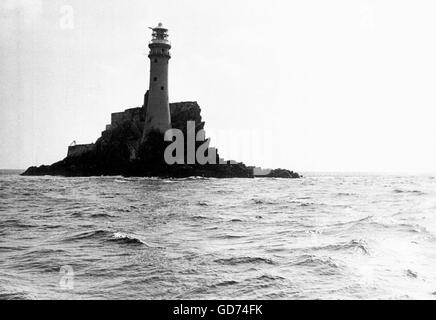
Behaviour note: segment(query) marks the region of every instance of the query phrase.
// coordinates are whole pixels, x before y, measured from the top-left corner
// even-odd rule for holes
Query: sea
[[[172,179],[107,177],[77,178],[51,177],[20,177],[19,172],[2,171],[0,175],[0,299],[237,299],[436,299],[436,177],[432,175],[307,173],[303,179],[208,179],[202,178]]]

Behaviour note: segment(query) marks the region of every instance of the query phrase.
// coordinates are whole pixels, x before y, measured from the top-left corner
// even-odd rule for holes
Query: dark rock
[[[141,108],[128,109],[123,113],[114,114],[112,123],[97,141],[92,148],[85,148],[83,154],[76,154],[72,157],[68,157],[50,166],[31,167],[22,175],[29,176],[54,175],[59,176],[112,176],[116,175],[131,176],[152,176],[168,178],[182,178],[191,176],[225,178],[254,178],[253,167],[248,167],[242,163],[237,163],[220,165],[216,164],[201,165],[197,164],[189,165],[167,165],[164,161],[164,151],[169,142],[165,142],[161,133],[151,132],[147,135],[146,143],[141,144],[142,134],[144,124],[146,105]],[[196,132],[203,129],[205,124],[202,120],[200,106],[195,102],[182,102],[170,104],[172,128],[181,130],[186,136],[188,121],[196,121]],[[264,177],[285,178],[300,178],[298,174],[288,170],[278,169],[272,171]],[[185,160],[187,149],[185,140]],[[199,142],[197,147],[203,143]]]
[[[297,178],[301,178],[301,176],[297,173],[284,169],[274,169],[276,170],[271,170],[268,174],[260,175],[256,175],[255,177],[275,178],[293,178],[293,179]]]

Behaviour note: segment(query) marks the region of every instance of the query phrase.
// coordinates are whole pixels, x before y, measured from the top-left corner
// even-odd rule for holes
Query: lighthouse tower
[[[148,102],[147,107],[145,125],[143,136],[143,141],[147,140],[147,136],[150,131],[157,131],[163,134],[169,129],[171,128],[171,119],[168,94],[168,64],[169,64],[171,44],[168,40],[168,29],[164,28],[161,22],[157,27],[151,28],[153,32],[151,41],[149,45],[150,50],[149,54],[150,62],[150,76]]]

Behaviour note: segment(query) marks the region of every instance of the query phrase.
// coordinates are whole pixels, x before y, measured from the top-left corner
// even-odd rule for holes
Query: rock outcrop
[[[265,174],[254,174],[255,177],[272,178],[299,178],[301,177],[298,173],[284,169],[274,169]]]
[[[226,178],[251,178],[255,176],[253,167],[248,167],[242,163],[229,162],[225,164],[211,164],[201,165],[197,163],[191,164],[179,164],[169,165],[164,162],[164,149],[172,142],[165,142],[162,135],[156,132],[151,132],[146,142],[141,145],[141,140],[144,126],[146,105],[142,107],[129,109],[124,112],[112,114],[112,120],[95,144],[75,146],[69,147],[68,155],[65,159],[49,166],[31,167],[22,175],[33,176],[47,175],[66,176],[112,176],[116,175],[129,176],[142,176],[171,177],[178,178],[194,176]],[[200,106],[195,102],[182,102],[170,104],[172,124],[173,129],[179,129],[187,136],[187,121],[194,121],[196,133],[204,128],[205,124],[202,120]],[[286,170],[278,169],[270,172],[266,177],[299,178],[299,174]],[[185,160],[187,149],[185,144]]]

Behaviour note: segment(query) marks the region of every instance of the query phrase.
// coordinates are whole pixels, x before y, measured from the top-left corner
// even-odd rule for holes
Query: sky
[[[215,1],[193,0],[154,1],[134,0],[1,0],[0,5],[0,169],[23,169],[35,165],[50,164],[65,158],[68,146],[74,139],[78,143],[94,143],[110,120],[110,114],[141,105],[149,80],[148,42],[151,37],[149,28],[161,22],[168,28],[172,45],[169,76],[169,93],[171,102],[196,101],[200,104],[207,134],[225,158],[265,167],[281,167],[299,171],[436,172],[436,18],[436,1],[427,0],[411,1],[391,0],[367,1],[334,0],[330,1],[225,0]]]

